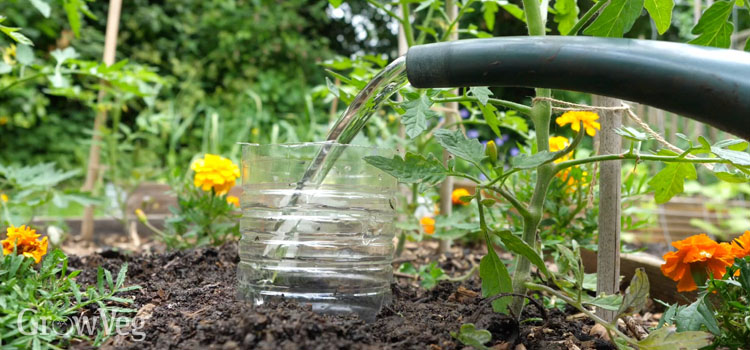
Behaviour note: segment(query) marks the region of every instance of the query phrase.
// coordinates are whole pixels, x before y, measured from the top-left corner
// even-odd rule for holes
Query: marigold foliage
[[[734,263],[734,257],[732,246],[726,243],[718,243],[711,239],[705,234],[690,236],[684,240],[673,242],[672,245],[678,250],[675,252],[668,252],[663,257],[666,262],[660,267],[664,275],[679,283],[677,287],[679,292],[697,290],[695,278],[704,278],[710,273],[716,278],[721,278],[726,272],[726,268]]]
[[[207,192],[212,190],[217,195],[225,195],[235,184],[236,180],[240,175],[239,167],[230,160],[217,155],[210,154],[206,154],[204,158],[199,159],[194,162],[191,167],[195,173],[194,180],[194,185]]]
[[[1,242],[3,249],[3,255],[13,254],[14,248],[18,255],[23,255],[24,257],[33,258],[36,263],[40,262],[43,256],[47,253],[48,243],[48,238],[44,236],[43,240],[39,240],[40,235],[36,233],[36,230],[23,225],[17,228],[12,226],[7,229],[7,238]]]
[[[560,127],[570,124],[572,129],[577,132],[580,131],[580,124],[582,121],[586,133],[590,136],[595,136],[597,130],[601,129],[600,124],[596,120],[600,119],[597,113],[588,111],[569,111],[556,118],[556,122]]]

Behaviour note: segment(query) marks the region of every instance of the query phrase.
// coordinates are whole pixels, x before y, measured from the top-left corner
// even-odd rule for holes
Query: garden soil
[[[104,344],[103,349],[347,349],[469,349],[451,336],[463,323],[472,322],[492,333],[492,341],[485,345],[494,349],[566,349],[614,349],[609,342],[588,335],[592,325],[589,320],[549,309],[545,318],[531,305],[527,307],[520,325],[510,317],[493,313],[481,297],[479,281],[474,277],[462,283],[441,282],[431,290],[420,288],[412,280],[400,278],[392,285],[393,302],[382,310],[374,323],[366,323],[353,316],[330,316],[314,314],[307,306],[285,301],[260,307],[254,307],[236,298],[235,273],[238,261],[237,246],[231,244],[218,248],[205,248],[169,253],[145,253],[129,256],[112,250],[80,258],[71,257],[71,266],[83,270],[78,279],[81,284],[95,284],[98,265],[116,272],[125,262],[129,265],[126,285],[140,285],[142,289],[128,293],[135,301],[139,321],[131,331],[139,336],[115,335]],[[442,267],[464,266],[450,255],[439,260]],[[86,343],[74,343],[73,348],[85,349],[91,346]]]

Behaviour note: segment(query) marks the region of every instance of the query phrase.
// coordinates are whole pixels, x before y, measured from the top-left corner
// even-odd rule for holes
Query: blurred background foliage
[[[109,147],[103,153],[103,163],[118,170],[120,180],[104,177],[100,183],[132,188],[137,181],[165,181],[176,171],[182,170],[195,154],[207,152],[218,153],[239,160],[238,142],[273,143],[322,140],[331,122],[346,105],[346,99],[338,100],[329,90],[326,79],[333,85],[336,80],[326,69],[365,80],[397,55],[397,25],[387,14],[364,1],[350,1],[336,8],[321,0],[201,0],[163,1],[132,0],[123,2],[116,59],[141,65],[162,78],[150,88],[153,93],[140,99],[109,97],[120,122],[108,125]],[[40,78],[0,92],[0,164],[21,165],[55,162],[61,171],[85,169],[96,107],[92,102],[95,89],[76,91],[77,96],[50,94],[47,79]],[[17,27],[34,42],[33,53],[37,62],[53,66],[52,50],[74,47],[81,60],[100,61],[103,48],[108,1],[42,0],[51,7],[47,17],[29,0],[6,0],[0,3],[0,13],[8,19],[2,24]],[[493,1],[475,2],[460,22],[460,38],[525,35],[526,28],[520,17],[520,1],[513,0],[498,8]],[[641,16],[627,36],[684,42],[693,38],[693,1],[677,0],[670,29],[660,36],[648,16]],[[364,135],[382,146],[399,144],[397,117],[383,110],[381,118],[367,126]],[[526,103],[534,91],[521,88],[492,88],[495,97]],[[500,151],[512,154],[524,137],[510,131]],[[556,98],[585,103],[590,102],[590,95],[572,92],[556,92]],[[747,11],[735,11],[731,18],[737,28],[750,27]],[[14,60],[11,38],[0,34],[0,46],[6,59]],[[78,6],[79,35],[75,35],[66,6]],[[473,132],[482,141],[494,138],[492,130],[480,124]],[[64,183],[78,188],[84,172],[79,172]],[[594,1],[580,0],[579,16],[592,6]],[[440,29],[448,25],[436,17],[428,26]],[[427,11],[415,11],[414,23],[422,23]],[[0,87],[11,81],[9,75],[0,75]],[[550,34],[558,34],[552,11]],[[133,179],[126,187],[123,179]],[[428,33],[426,42],[434,41]]]

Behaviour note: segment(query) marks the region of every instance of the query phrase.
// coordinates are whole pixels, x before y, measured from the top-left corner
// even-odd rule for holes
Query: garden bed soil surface
[[[143,254],[128,256],[112,250],[80,258],[72,256],[70,265],[83,271],[77,280],[84,284],[95,284],[97,265],[116,272],[125,262],[129,264],[127,285],[140,285],[142,290],[130,292],[141,320],[139,332],[145,333],[145,339],[137,342],[129,336],[113,336],[103,345],[105,349],[397,349],[462,349],[467,348],[451,336],[463,323],[472,322],[492,333],[492,341],[486,344],[494,349],[613,349],[610,343],[589,335],[592,321],[550,309],[545,320],[533,306],[527,306],[523,319],[530,321],[518,324],[512,318],[495,313],[482,301],[479,282],[476,277],[460,283],[441,282],[432,290],[421,289],[408,279],[400,278],[392,285],[393,303],[382,310],[374,323],[366,323],[353,316],[331,316],[315,314],[308,307],[292,302],[281,302],[256,308],[236,298],[235,283],[236,266],[239,260],[236,245],[230,244],[219,248],[206,248],[168,253]],[[439,260],[448,273],[467,265],[467,256],[453,257],[450,253]],[[73,348],[88,348],[89,344],[77,343]],[[477,257],[470,255],[468,261]]]

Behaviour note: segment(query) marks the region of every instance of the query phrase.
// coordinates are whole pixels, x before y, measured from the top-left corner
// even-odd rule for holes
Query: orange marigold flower
[[[240,175],[239,167],[230,160],[217,155],[210,154],[206,154],[204,158],[199,159],[194,162],[191,167],[195,174],[194,181],[194,185],[207,192],[213,190],[216,195],[225,195],[235,184],[236,180]]]
[[[726,268],[734,263],[734,258],[731,246],[726,243],[718,243],[709,238],[706,234],[701,234],[688,237],[684,240],[671,243],[678,250],[675,252],[668,252],[663,257],[666,262],[660,267],[664,275],[678,282],[677,288],[679,292],[696,290],[697,286],[693,276],[707,275],[709,273],[713,274],[714,278],[721,278],[726,272]]]
[[[48,238],[44,237],[40,242],[38,239],[40,235],[36,233],[36,230],[23,225],[17,228],[12,226],[7,229],[7,238],[1,242],[3,249],[3,255],[11,254],[16,249],[17,254],[34,259],[36,263],[40,262],[43,256],[47,253],[48,243]]]
[[[234,205],[234,206],[239,208],[240,206],[239,198],[235,196],[230,196],[232,195],[226,197],[227,204],[228,203]]]
[[[742,258],[750,256],[750,231],[745,231],[745,233],[731,242],[732,254],[737,258]]]
[[[420,218],[420,223],[423,229],[426,234],[433,234],[435,230],[435,219],[432,218],[428,216],[427,216]]]
[[[596,122],[599,118],[597,113],[589,111],[569,111],[556,118],[556,122],[560,127],[570,124],[572,129],[577,132],[580,131],[580,124],[582,121],[586,132],[589,136],[595,136],[597,130],[601,129],[600,123]]]
[[[462,197],[471,196],[470,192],[467,189],[463,188],[458,188],[453,191],[451,196],[452,202],[453,204],[468,205],[469,203],[470,202],[465,202],[461,200]]]

